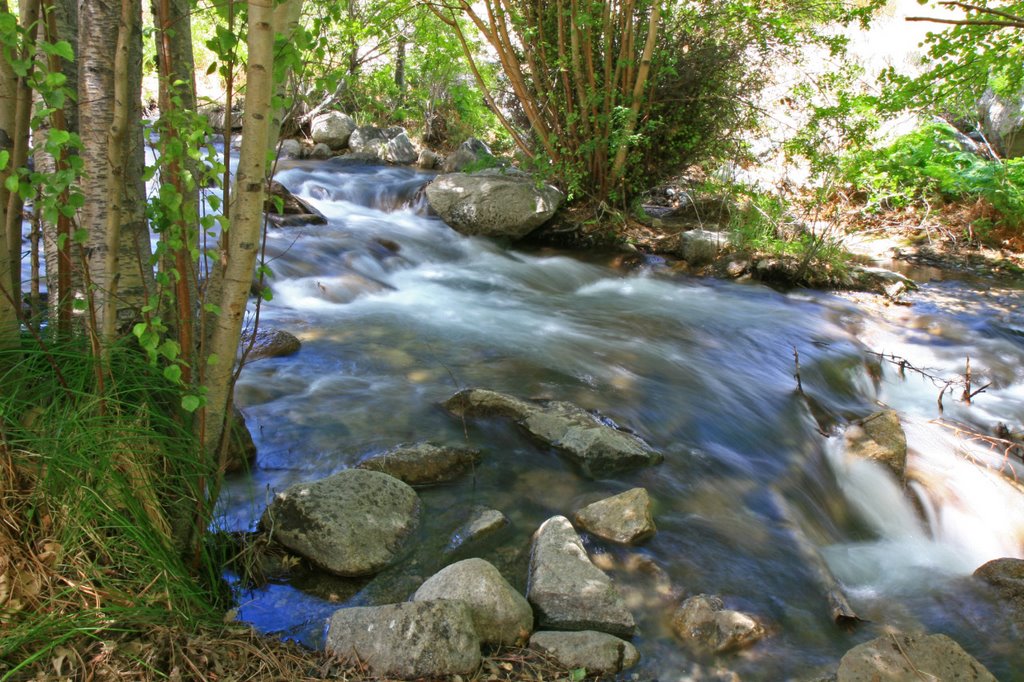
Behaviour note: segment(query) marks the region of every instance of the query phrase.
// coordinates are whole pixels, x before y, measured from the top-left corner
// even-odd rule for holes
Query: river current
[[[503,510],[512,523],[477,553],[496,562],[515,586],[524,591],[530,536],[546,518],[641,485],[651,494],[658,534],[639,547],[623,548],[586,538],[588,550],[622,587],[638,621],[641,663],[623,679],[700,680],[725,667],[746,680],[810,679],[833,670],[843,652],[891,627],[949,634],[1002,680],[1024,679],[1024,655],[997,601],[969,576],[981,563],[1003,556],[1024,557],[1024,500],[1001,453],[955,429],[958,423],[988,434],[1001,422],[1020,432],[1024,418],[1024,318],[1017,289],[948,280],[925,281],[902,305],[861,305],[853,297],[687,277],[655,259],[625,267],[614,257],[512,247],[459,235],[423,209],[415,192],[430,176],[403,169],[321,162],[280,170],[275,178],[328,216],[328,225],[271,229],[266,250],[274,299],[261,307],[260,326],[290,331],[304,343],[297,355],[253,362],[243,370],[235,395],[259,446],[255,468],[226,482],[218,523],[228,529],[252,529],[273,493],[291,484],[324,477],[400,443],[426,440],[481,448],[484,458],[472,475],[452,484],[418,490],[426,512],[419,542],[439,550],[420,554],[419,564],[406,568],[388,594],[404,594],[401,585],[424,579],[452,559],[443,543],[475,505]],[[453,420],[438,404],[468,386],[529,397],[568,400],[628,427],[665,454],[665,463],[607,480],[589,481],[560,456],[531,442],[503,420]],[[321,641],[324,618],[340,606],[373,602],[374,584],[345,593],[303,584],[272,583],[257,590],[238,589],[239,619],[315,646]],[[666,622],[680,596],[719,593],[729,607],[749,612],[769,626],[769,637],[745,652],[714,659],[693,655],[674,640]],[[876,464],[848,459],[843,451],[842,426],[885,406],[900,411],[908,437],[910,486],[903,491]],[[863,624],[850,633],[832,623],[824,595],[779,515],[779,496],[800,517],[802,530],[843,586]],[[939,415],[937,381],[879,358],[895,354],[935,377],[957,379],[970,356],[974,386],[992,384],[969,405],[958,401],[960,390],[945,392]],[[795,351],[804,395],[797,392]]]

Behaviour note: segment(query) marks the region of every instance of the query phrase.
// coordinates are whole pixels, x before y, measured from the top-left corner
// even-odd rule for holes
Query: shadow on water
[[[472,475],[451,484],[419,490],[425,512],[418,547],[403,565],[364,585],[298,581],[239,595],[239,616],[259,627],[317,644],[325,616],[338,606],[400,600],[445,563],[475,555],[490,559],[522,590],[531,534],[544,519],[638,485],[650,491],[659,533],[641,547],[617,547],[586,537],[588,548],[621,585],[640,625],[640,679],[686,679],[685,672],[724,665],[747,679],[802,678],[833,669],[842,653],[887,625],[947,633],[1007,680],[1024,662],[990,597],[964,577],[986,559],[1023,552],[1024,514],[1018,491],[970,460],[986,457],[936,423],[936,388],[918,377],[903,378],[867,351],[896,353],[941,375],[958,376],[966,355],[993,386],[971,408],[947,399],[946,417],[989,429],[998,419],[1019,426],[1024,415],[1024,325],[1007,289],[1005,311],[986,305],[942,305],[942,298],[968,300],[951,282],[924,286],[910,306],[868,311],[838,296],[802,292],[784,294],[758,286],[682,278],[655,267],[629,271],[555,252],[523,253],[458,235],[415,203],[426,176],[402,169],[324,164],[293,166],[276,177],[328,216],[328,226],[275,230],[269,240],[274,298],[261,312],[264,326],[286,329],[303,339],[296,356],[255,361],[242,372],[236,398],[254,429],[260,455],[253,472],[227,482],[221,521],[229,529],[252,529],[273,491],[330,474],[401,442],[427,440],[482,448],[485,457]],[[463,387],[484,387],[523,396],[567,400],[600,412],[637,432],[666,455],[663,465],[593,482],[552,451],[539,447],[502,420],[456,421],[438,404]],[[751,612],[770,625],[771,635],[749,651],[717,661],[696,658],[675,643],[666,622],[679,597],[702,592],[722,594],[728,606]],[[880,403],[899,409],[909,424],[911,494],[906,494],[872,464],[847,461],[837,427],[877,409]],[[774,490],[799,514],[807,538],[842,584],[866,625],[851,635],[833,624],[816,578],[781,522]],[[451,535],[476,504],[501,509],[510,519],[509,526],[480,546],[451,551]],[[798,352],[805,398],[796,392],[794,349]]]

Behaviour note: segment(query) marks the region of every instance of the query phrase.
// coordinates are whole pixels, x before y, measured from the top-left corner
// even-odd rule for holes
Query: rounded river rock
[[[357,469],[349,469],[322,480],[295,485],[278,494],[264,514],[261,525],[270,530],[276,541],[325,570],[341,576],[354,577],[374,574],[396,561],[404,552],[407,538],[418,528],[421,502],[413,489],[397,479],[379,472]]]

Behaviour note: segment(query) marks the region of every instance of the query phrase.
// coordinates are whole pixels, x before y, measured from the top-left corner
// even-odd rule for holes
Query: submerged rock
[[[477,507],[473,511],[469,519],[452,533],[448,545],[447,550],[452,552],[470,543],[492,534],[510,523],[508,518],[499,510],[482,507]]]
[[[579,465],[584,474],[593,478],[601,478],[632,469],[659,463],[664,457],[638,437],[620,428],[612,422],[568,402],[552,401],[526,401],[504,394],[482,389],[467,389],[456,394],[445,403],[445,408],[457,416],[474,417],[500,416],[514,419],[518,425],[539,441],[557,449]]]
[[[534,536],[530,565],[527,598],[535,608],[538,626],[566,630],[596,630],[624,637],[631,637],[636,630],[635,622],[621,595],[608,576],[591,562],[579,538],[568,519],[556,515],[543,523]]]
[[[906,437],[896,410],[884,410],[872,414],[851,424],[845,432],[846,453],[855,457],[876,461],[890,469],[901,483],[905,478],[907,448]]]
[[[864,643],[850,650],[842,657],[837,674],[837,682],[916,682],[923,679],[964,682],[996,682],[996,678],[978,661],[971,656],[955,641],[944,635],[911,635],[900,633],[892,633]]]
[[[451,481],[470,472],[481,460],[480,450],[445,446],[425,442],[423,443],[400,445],[383,453],[375,455],[363,460],[358,464],[358,468],[384,472],[412,486],[436,484]]]
[[[413,596],[412,601],[446,599],[462,601],[469,605],[475,630],[482,643],[515,645],[526,641],[532,631],[534,618],[532,609],[526,599],[507,582],[493,565],[483,559],[472,558],[449,565],[423,583]]]
[[[574,519],[577,524],[589,533],[616,543],[627,544],[640,542],[654,535],[656,531],[650,509],[650,497],[644,488],[634,488],[618,495],[595,502],[577,512]]]
[[[1024,634],[1024,560],[1015,558],[1000,558],[988,562],[976,570],[973,576],[991,585],[1003,601],[1018,629]]]
[[[672,616],[672,629],[682,640],[700,649],[719,654],[748,647],[760,640],[765,634],[765,629],[752,617],[744,613],[724,609],[724,605],[720,597],[701,594],[689,598],[682,603]]]
[[[528,175],[496,169],[488,169],[471,174],[455,173],[441,175],[425,187],[425,194],[431,209],[455,230],[463,234],[520,239],[550,219],[563,201],[563,194],[551,185],[540,185]]]
[[[475,672],[480,662],[480,641],[474,629],[469,605],[459,601],[441,600],[410,602],[373,607],[340,608],[329,619],[325,648],[344,659],[366,665],[375,675],[399,677],[405,679],[431,678]]]
[[[356,469],[349,469],[322,480],[295,485],[278,494],[268,507],[261,520],[261,526],[271,532],[274,540],[325,570],[347,578],[375,574],[395,561],[405,552],[407,540],[419,525],[420,500],[412,488],[395,478],[379,472]]]
[[[640,657],[635,647],[630,643],[609,634],[592,631],[570,632],[557,632],[545,631],[536,633],[530,638],[529,647],[541,651],[553,658],[559,665],[567,669],[585,669],[588,675],[595,674],[614,674],[630,668],[639,662]]]
[[[299,351],[301,347],[301,342],[298,338],[286,331],[260,328],[256,331],[254,340],[251,332],[243,332],[240,345],[243,351],[249,348],[249,343],[253,344],[245,359],[249,362],[263,358],[270,358],[291,355]]]

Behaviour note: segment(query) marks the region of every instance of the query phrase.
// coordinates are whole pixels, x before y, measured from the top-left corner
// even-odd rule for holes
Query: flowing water
[[[867,309],[850,298],[811,292],[781,293],[766,287],[679,276],[656,260],[626,269],[610,257],[509,249],[488,240],[460,236],[424,210],[415,192],[429,177],[408,170],[324,163],[279,171],[277,179],[328,215],[329,225],[271,231],[268,247],[274,297],[261,311],[261,326],[289,330],[304,342],[298,355],[252,362],[242,373],[236,395],[260,448],[255,470],[227,482],[220,523],[232,529],[252,529],[272,493],[294,483],[324,477],[398,443],[425,440],[479,447],[485,456],[473,474],[453,484],[419,490],[425,509],[420,551],[389,585],[274,584],[238,594],[240,619],[316,646],[322,636],[323,619],[339,606],[399,599],[447,561],[474,555],[446,550],[445,541],[476,504],[498,508],[512,520],[510,525],[477,552],[501,565],[514,585],[524,590],[530,535],[544,519],[638,485],[651,492],[658,534],[639,548],[623,548],[587,540],[589,550],[622,586],[641,626],[635,641],[643,657],[635,680],[698,680],[721,665],[753,680],[803,679],[834,668],[842,653],[888,626],[948,633],[1004,680],[1024,675],[1024,656],[996,602],[967,576],[992,557],[1024,556],[1024,497],[1000,472],[1003,457],[937,421],[939,389],[932,380],[882,361],[871,351],[898,355],[940,377],[957,378],[970,355],[975,386],[992,382],[968,407],[946,391],[943,418],[989,431],[999,421],[1019,430],[1024,419],[1024,315],[1017,305],[1019,292],[946,281],[927,282],[908,305]],[[589,481],[555,453],[538,447],[502,420],[456,420],[439,408],[440,402],[464,387],[484,387],[523,396],[570,400],[634,430],[666,455],[664,464],[607,480]],[[728,606],[754,614],[769,625],[771,636],[745,653],[714,660],[691,655],[673,640],[666,621],[680,595],[720,593]],[[906,419],[911,485],[903,492],[874,464],[847,459],[835,427],[879,409],[879,404],[897,408]],[[870,622],[851,634],[833,625],[819,587],[780,519],[779,495],[798,513],[807,535],[845,587],[855,611]],[[805,399],[796,391],[794,349],[797,353]]]

